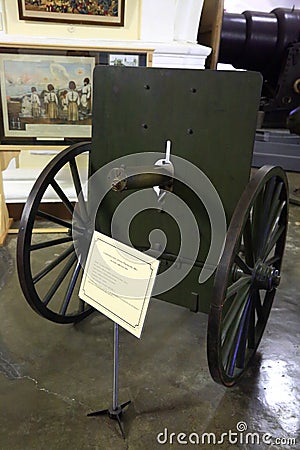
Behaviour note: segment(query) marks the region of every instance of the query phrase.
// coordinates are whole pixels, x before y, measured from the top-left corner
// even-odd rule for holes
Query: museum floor
[[[288,236],[282,278],[268,324],[253,367],[236,387],[228,389],[214,383],[209,374],[206,356],[206,338],[207,316],[203,314],[194,314],[182,308],[153,300],[150,305],[141,341],[120,329],[120,363],[119,402],[133,401],[124,414],[126,441],[121,436],[116,422],[107,417],[87,418],[87,412],[111,406],[113,326],[109,320],[96,313],[75,326],[54,324],[37,315],[27,304],[20,290],[15,269],[16,235],[10,235],[0,253],[0,450],[108,450],[112,449],[149,450],[164,448],[182,448],[263,449],[299,448],[300,442],[299,426],[300,420],[300,341],[300,206],[291,205]],[[200,440],[200,445],[180,444],[176,440],[197,442],[197,435]],[[214,433],[210,437],[202,433]],[[213,445],[214,438],[220,443]]]

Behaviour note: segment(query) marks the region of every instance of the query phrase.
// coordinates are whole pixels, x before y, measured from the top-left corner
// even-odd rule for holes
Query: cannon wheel
[[[87,214],[85,197],[83,193],[82,171],[87,173],[87,161],[82,161],[89,156],[90,148],[90,143],[81,143],[70,146],[54,157],[42,172],[36,181],[25,204],[20,223],[17,246],[17,265],[20,284],[25,297],[30,306],[38,313],[49,320],[59,323],[70,323],[79,321],[91,313],[94,309],[78,298],[78,290],[82,272],[80,257],[77,257],[72,236],[72,217],[74,210],[74,204],[78,201],[82,227],[82,233],[88,235],[89,223]],[[46,211],[43,204],[51,190],[52,198],[55,194],[64,214],[54,215]],[[34,232],[34,226],[40,230],[41,218],[49,221],[55,232],[49,239],[49,234],[39,234]],[[67,176],[72,187],[68,186],[68,192],[64,183]],[[81,165],[86,166],[81,170]],[[62,216],[67,218],[62,220]]]
[[[264,331],[280,279],[280,272],[286,237],[288,217],[288,188],[286,176],[282,169],[278,167],[265,166],[260,169],[248,184],[234,212],[227,234],[224,250],[216,272],[211,306],[208,321],[207,351],[209,368],[212,376],[215,381],[228,387],[233,386],[249,365],[256,351]]]

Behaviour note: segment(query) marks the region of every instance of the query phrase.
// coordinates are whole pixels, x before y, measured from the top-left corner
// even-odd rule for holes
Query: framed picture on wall
[[[18,0],[19,16],[20,20],[30,20],[47,21],[86,24],[112,26],[124,26],[124,18],[125,0]]]
[[[91,139],[92,133],[93,83],[93,70],[96,65],[116,65],[147,66],[148,56],[148,51],[122,53],[122,48],[118,51],[93,49],[71,49],[63,48],[8,46],[0,48],[0,144],[36,144],[42,141],[46,143],[74,142]]]
[[[0,73],[1,101],[4,135],[8,138],[23,138],[34,137],[40,139],[59,139],[63,137],[89,138],[91,134],[92,116],[92,79],[95,62],[95,57],[48,55],[26,55],[0,54]]]
[[[128,66],[135,67],[139,66],[139,55],[121,54],[109,54],[109,65],[122,66]]]

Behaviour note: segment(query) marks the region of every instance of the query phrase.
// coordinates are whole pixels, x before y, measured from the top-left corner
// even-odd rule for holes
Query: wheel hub
[[[255,266],[253,272],[252,276],[252,280],[255,286],[259,289],[264,289],[268,291],[278,287],[280,283],[280,271],[272,266],[269,266],[261,261],[258,261]]]

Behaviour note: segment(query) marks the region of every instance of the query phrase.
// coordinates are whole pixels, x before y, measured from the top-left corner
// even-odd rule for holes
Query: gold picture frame
[[[48,21],[55,22],[62,22],[83,24],[113,26],[124,26],[124,20],[125,0],[90,0],[87,2],[83,0],[18,0],[19,16],[20,20]]]

